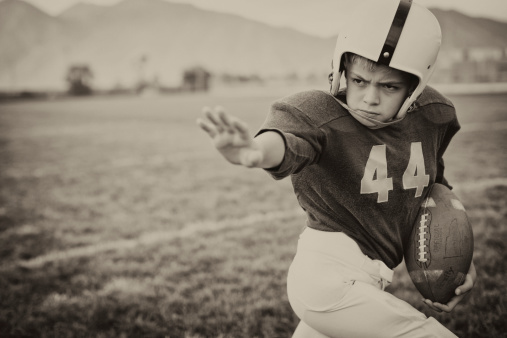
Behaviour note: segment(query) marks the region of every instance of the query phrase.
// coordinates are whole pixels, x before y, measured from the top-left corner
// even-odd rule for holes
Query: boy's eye
[[[385,84],[384,87],[385,88],[390,91],[396,91],[399,87],[388,84]]]
[[[364,85],[364,81],[360,79],[356,78],[352,78],[352,81],[356,84],[362,86],[360,85]]]

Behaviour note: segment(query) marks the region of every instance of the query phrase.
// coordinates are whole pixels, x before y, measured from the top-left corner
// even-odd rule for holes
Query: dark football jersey
[[[270,112],[259,133],[270,130],[280,133],[285,141],[286,149],[283,161],[278,167],[266,170],[276,179],[281,179],[290,175],[298,202],[307,214],[307,226],[321,231],[344,232],[358,243],[364,254],[372,258],[381,260],[392,269],[401,262],[403,257],[403,245],[409,237],[415,217],[424,197],[433,183],[438,182],[448,185],[443,176],[443,154],[451,139],[460,128],[452,102],[428,86],[417,101],[414,109],[401,121],[384,128],[372,130],[362,125],[329,94],[322,91],[307,91],[284,98],[274,103]]]

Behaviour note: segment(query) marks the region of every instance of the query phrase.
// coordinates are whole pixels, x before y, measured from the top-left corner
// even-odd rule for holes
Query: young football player
[[[403,247],[409,238],[416,215],[424,197],[433,183],[448,184],[444,176],[443,154],[459,127],[453,103],[426,85],[433,71],[441,40],[440,26],[431,12],[410,0],[372,0],[349,15],[349,19],[340,31],[333,58],[333,70],[330,75],[331,93],[316,90],[299,93],[277,101],[257,135],[252,139],[247,125],[219,108],[205,110],[205,118],[197,120],[200,127],[209,134],[216,148],[229,162],[249,167],[265,168],[276,180],[290,175],[297,199],[307,215],[307,226],[300,236],[296,254],[288,273],[288,295],[291,306],[301,321],[293,337],[456,337],[432,317],[428,318],[409,304],[383,290],[392,281],[393,270],[403,259]],[[473,287],[477,276],[473,262],[464,284],[456,289],[456,296],[444,305],[425,300],[426,304],[436,311],[450,312]],[[346,86],[342,91],[339,87],[343,72]]]

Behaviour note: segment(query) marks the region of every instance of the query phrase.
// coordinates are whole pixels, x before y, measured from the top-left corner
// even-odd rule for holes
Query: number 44
[[[361,181],[361,194],[365,194],[378,193],[377,203],[388,202],[388,192],[393,189],[393,179],[387,177],[387,168],[386,145],[376,145],[372,147],[365,169],[364,175]],[[408,165],[403,175],[403,185],[404,189],[416,189],[415,197],[421,197],[423,189],[429,185],[429,175],[426,175],[424,159],[421,142],[415,142],[411,144],[411,153]]]

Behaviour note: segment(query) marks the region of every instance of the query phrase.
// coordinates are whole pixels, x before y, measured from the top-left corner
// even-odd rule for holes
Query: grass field
[[[304,224],[304,217],[298,208],[289,179],[276,182],[261,170],[250,170],[229,165],[221,159],[194,123],[203,105],[221,104],[255,127],[260,125],[275,97],[267,95],[224,97],[203,94],[150,98],[100,98],[45,102],[0,104],[0,337],[290,337],[298,321],[288,304],[285,288],[286,273],[295,252],[297,237]],[[507,337],[507,97],[503,95],[451,96],[457,107],[462,129],[446,153],[447,176],[467,208],[475,233],[475,263],[479,277],[473,293],[450,314],[438,315],[423,305],[403,266],[397,268],[394,281],[389,291],[442,322],[460,337]]]

